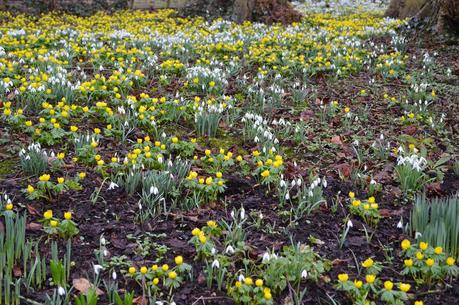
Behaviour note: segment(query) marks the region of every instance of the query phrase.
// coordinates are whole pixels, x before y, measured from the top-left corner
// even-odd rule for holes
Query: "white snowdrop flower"
[[[107,249],[104,249],[103,252],[103,256],[107,257],[109,254],[109,253]]]
[[[241,282],[243,282],[245,279],[244,274],[243,276],[242,274],[238,276],[238,280]]]
[[[234,248],[230,245],[228,245],[225,251],[225,253],[230,254],[234,254],[235,252]]]
[[[290,199],[290,196],[288,191],[285,196],[285,199],[288,200]]]
[[[419,239],[418,238],[422,237],[422,233],[420,232],[416,232],[415,235],[415,239]]]
[[[176,303],[174,301],[169,304],[170,305],[176,305]]]
[[[217,253],[217,250],[214,248],[211,249],[211,254],[214,255]]]
[[[101,237],[100,240],[100,244],[104,246],[106,245],[106,241],[104,237]]]
[[[108,190],[112,190],[119,187],[116,183],[112,182],[111,182],[108,188]]]
[[[164,302],[160,301],[156,301],[156,305],[164,305]]]
[[[158,188],[155,186],[151,186],[150,189],[150,194],[157,195],[159,192]]]
[[[324,188],[326,188],[328,184],[326,178],[325,180],[325,176],[322,180],[322,184]]]
[[[303,270],[301,274],[301,277],[304,279],[306,279],[308,275],[308,274],[307,270]]]
[[[293,188],[296,184],[296,181],[294,180],[292,180],[291,185]]]
[[[301,178],[298,178],[297,181],[297,185],[300,186],[302,185],[302,181]]]
[[[397,228],[402,229],[403,229],[403,218],[401,218],[397,224]]]
[[[285,180],[282,179],[279,184],[281,188],[282,187],[285,187],[286,185],[286,184]]]
[[[347,228],[352,228],[353,226],[353,224],[351,220],[348,220],[347,224]]]
[[[138,204],[139,210],[142,210],[142,204],[139,202]]]
[[[313,197],[313,193],[312,190],[309,190],[308,195],[309,197]]]
[[[112,279],[115,280],[117,279],[117,274],[114,270],[112,273]]]
[[[264,217],[262,213],[259,214],[259,218],[261,221]]]
[[[58,293],[60,296],[64,296],[66,292],[64,288],[60,286],[58,288]]]
[[[373,179],[371,179],[370,183],[371,185],[375,185],[378,183]]]
[[[241,219],[245,219],[245,211],[244,207],[241,207],[240,215]]]
[[[100,271],[104,268],[100,265],[95,265],[93,266],[94,270],[94,273],[97,275],[99,275]]]
[[[263,263],[268,262],[270,259],[271,258],[269,253],[267,252],[266,251],[263,255],[262,260]]]
[[[212,264],[212,268],[218,268],[216,269],[220,268],[220,265],[218,260],[216,260],[218,259],[214,260]]]
[[[235,218],[235,213],[233,209],[230,214],[233,219]]]

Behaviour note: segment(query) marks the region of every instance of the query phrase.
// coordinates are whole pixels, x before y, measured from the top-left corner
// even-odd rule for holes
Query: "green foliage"
[[[416,196],[414,206],[410,214],[409,232],[419,240],[427,243],[444,247],[445,251],[457,259],[459,256],[459,199],[456,197],[427,199],[425,194]]]

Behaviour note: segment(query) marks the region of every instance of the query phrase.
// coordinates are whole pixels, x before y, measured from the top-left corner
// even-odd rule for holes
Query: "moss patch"
[[[16,160],[10,159],[6,160],[4,160],[0,161],[0,176],[10,174],[14,172],[16,164]]]

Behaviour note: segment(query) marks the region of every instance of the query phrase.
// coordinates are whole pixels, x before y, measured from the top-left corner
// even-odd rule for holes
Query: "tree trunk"
[[[428,19],[429,21],[436,31],[443,32],[449,29],[459,31],[459,0],[391,0],[391,1],[385,15],[394,18],[405,18],[416,17],[422,19]]]

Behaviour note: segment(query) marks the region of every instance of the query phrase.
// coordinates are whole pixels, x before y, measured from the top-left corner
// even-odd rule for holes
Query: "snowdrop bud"
[[[403,218],[401,218],[399,222],[397,224],[397,228],[402,229],[403,229]]]
[[[235,213],[233,209],[230,214],[233,219],[235,218]]]
[[[353,226],[353,224],[351,220],[348,220],[347,224],[347,228],[352,228]]]
[[[64,296],[65,294],[66,293],[64,288],[60,286],[58,288],[58,293],[60,296]]]
[[[240,215],[241,219],[245,219],[245,210],[242,206],[240,213]]]
[[[328,184],[326,178],[325,180],[325,176],[322,180],[322,184],[324,188],[326,188]]]
[[[106,241],[104,237],[101,237],[100,239],[100,243],[103,247],[104,246],[106,245]]]
[[[303,270],[301,274],[301,277],[304,279],[306,279],[308,275],[308,274],[307,270]]]
[[[114,270],[112,273],[112,279],[115,280],[117,279],[117,274]]]
[[[217,251],[215,250],[217,249],[213,248],[211,250],[211,254],[214,255],[215,255]]]
[[[288,191],[285,196],[285,199],[288,200],[290,199],[290,196]]]

